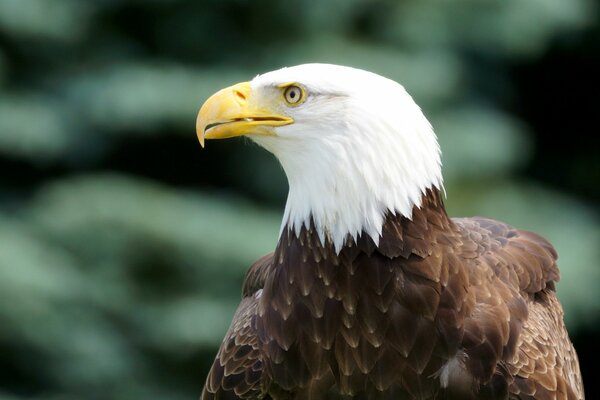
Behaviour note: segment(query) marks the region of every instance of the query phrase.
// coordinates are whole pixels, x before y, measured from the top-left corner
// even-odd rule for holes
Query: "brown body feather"
[[[349,239],[338,255],[330,243],[322,245],[313,230],[303,228],[297,237],[291,230],[284,230],[275,252],[260,259],[249,270],[243,287],[243,298],[210,372],[201,399],[580,399],[584,398],[577,357],[564,327],[561,307],[553,290],[559,277],[554,248],[541,237],[489,219],[451,219],[446,215],[439,191],[433,190],[424,195],[422,207],[414,209],[412,219],[388,214],[378,246],[365,234],[355,240]]]

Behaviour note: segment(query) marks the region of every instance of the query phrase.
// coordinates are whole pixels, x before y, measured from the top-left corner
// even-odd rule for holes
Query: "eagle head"
[[[411,217],[413,208],[420,206],[423,194],[429,189],[442,187],[440,152],[436,137],[430,124],[412,98],[400,84],[376,74],[355,68],[326,64],[304,64],[259,75],[251,81],[237,84],[219,91],[209,98],[200,109],[196,124],[198,138],[204,147],[204,140],[246,136],[275,155],[284,169],[289,183],[289,192],[282,227],[298,233],[302,226],[315,228],[323,244],[327,239],[339,250],[348,238],[367,234],[378,244],[385,216],[389,213]]]

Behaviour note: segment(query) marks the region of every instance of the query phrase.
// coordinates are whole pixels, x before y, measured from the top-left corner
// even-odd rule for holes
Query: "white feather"
[[[302,226],[308,227],[312,219],[322,243],[327,236],[339,252],[349,235],[355,238],[364,231],[378,244],[385,215],[389,212],[411,218],[413,206],[420,206],[422,194],[430,187],[442,188],[440,151],[433,129],[421,110],[400,84],[370,72],[352,68],[326,64],[305,64],[260,75],[252,81],[252,90],[267,96],[278,96],[278,85],[293,82],[305,87],[307,99],[298,106],[281,105],[281,112],[294,118],[294,124],[275,128],[276,136],[249,136],[276,156],[285,170],[289,184],[289,192],[282,227],[288,226],[298,234]]]

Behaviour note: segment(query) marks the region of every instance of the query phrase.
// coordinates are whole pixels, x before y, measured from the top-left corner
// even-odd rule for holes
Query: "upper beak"
[[[292,118],[271,112],[268,108],[256,106],[258,100],[252,98],[250,82],[243,82],[221,90],[210,97],[202,106],[199,112],[196,123],[196,130],[201,146],[204,147],[204,139],[211,139],[226,138],[248,134],[273,135],[272,127],[287,125],[294,122]]]

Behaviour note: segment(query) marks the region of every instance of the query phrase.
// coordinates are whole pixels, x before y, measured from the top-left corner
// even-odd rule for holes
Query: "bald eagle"
[[[276,156],[288,176],[289,190],[280,236],[274,252],[258,260],[248,270],[243,287],[243,297],[207,378],[201,399],[584,399],[577,356],[563,323],[563,313],[554,289],[559,278],[554,247],[541,236],[486,218],[450,218],[444,209],[440,151],[434,131],[421,110],[400,84],[364,70],[325,64],[306,64],[274,71],[221,90],[208,99],[199,111],[196,127],[199,141],[245,135]]]

